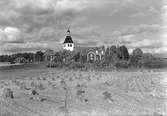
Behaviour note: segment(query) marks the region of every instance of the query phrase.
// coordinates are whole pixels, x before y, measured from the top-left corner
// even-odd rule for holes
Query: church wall
[[[63,45],[63,49],[73,51],[74,49],[74,43],[66,43]]]

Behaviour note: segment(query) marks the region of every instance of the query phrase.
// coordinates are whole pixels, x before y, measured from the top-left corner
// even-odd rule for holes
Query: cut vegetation
[[[167,83],[165,80],[167,75],[166,72],[128,72],[98,72],[94,71],[90,72],[74,71],[62,71],[50,70],[49,72],[46,70],[41,70],[37,76],[37,71],[28,70],[23,73],[27,76],[23,76],[21,72],[10,72],[3,77],[11,75],[9,73],[15,74],[12,79],[1,79],[0,82],[0,116],[104,116],[126,115],[135,116],[163,116],[167,115]]]

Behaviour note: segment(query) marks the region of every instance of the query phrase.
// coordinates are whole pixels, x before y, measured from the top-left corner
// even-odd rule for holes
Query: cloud
[[[86,0],[60,0],[58,1],[57,1],[56,5],[57,9],[68,10],[68,9],[81,10],[85,8],[86,2],[89,2]]]
[[[162,44],[162,42],[158,40],[157,40],[143,39],[143,40],[135,42],[133,42],[130,44],[129,45],[130,47],[135,48],[135,47],[138,48],[152,48],[150,49],[155,48],[160,48]]]
[[[49,48],[48,44],[47,43],[37,42],[29,42],[25,40],[25,34],[23,37],[23,34],[18,28],[14,27],[7,27],[2,30],[1,28],[0,31],[0,52],[1,52],[0,54],[5,53],[10,53],[23,52],[32,51],[41,50]]]
[[[10,6],[14,8],[14,9],[21,10],[24,12],[29,13],[37,13],[44,14],[41,12],[45,12],[48,13],[54,11],[63,11],[72,10],[70,9],[74,10],[79,11],[77,10],[82,10],[86,4],[84,3],[88,1],[86,0],[34,0],[36,1],[32,0],[25,0],[27,1],[19,0],[10,0]]]
[[[111,33],[105,34],[101,28],[97,26],[92,27],[78,28],[75,29],[71,32],[75,33],[73,35],[74,39],[77,38],[79,38],[77,42],[84,44],[86,44],[90,46],[92,43],[92,46],[104,45],[108,45],[123,44],[127,46],[129,47],[127,48],[133,49],[137,47],[139,47],[143,49],[143,50],[156,48],[160,48],[162,44],[162,41],[157,39],[160,39],[155,37],[157,37],[158,36],[148,38],[147,36],[152,35],[156,35],[161,33],[161,26],[157,24],[150,24],[152,25],[146,24],[139,24],[141,25],[137,25],[129,26],[125,28],[118,31],[114,31]]]
[[[164,0],[164,4],[161,9],[162,15],[161,13],[162,22],[163,20],[162,24],[163,22],[162,30],[163,28],[163,33],[161,37],[162,37],[162,47],[159,49],[157,49],[157,52],[163,53],[167,54],[167,4],[166,6],[167,1],[165,0]]]
[[[104,44],[109,45],[113,45],[118,44],[122,45],[122,44],[127,46],[130,51],[131,51],[136,48],[140,48],[145,52],[149,52],[154,53],[161,52],[161,53],[165,51],[164,48],[164,43],[163,38],[162,40],[160,36],[162,32],[162,28],[161,25],[155,24],[150,24],[152,25],[146,24],[139,24],[141,25],[137,25],[129,26],[117,31],[113,31],[110,35],[107,36],[105,40],[103,39],[104,40]],[[162,50],[164,51],[159,51]]]
[[[48,44],[44,43],[36,42],[37,43],[32,42],[29,42],[25,43],[8,43],[1,46],[1,52],[4,53],[10,53],[25,52],[30,52],[39,50],[43,50],[49,48]]]
[[[131,18],[141,17],[148,16],[146,14],[142,12],[138,12],[138,13],[133,14],[128,17],[132,17]]]
[[[153,16],[160,16],[160,10],[157,9],[151,6],[150,7],[143,9],[145,10],[141,9],[133,14],[132,14],[128,17],[133,18],[146,17],[150,16],[148,17]]]
[[[146,24],[141,24],[139,25],[133,26],[129,26],[125,29],[122,31],[123,36],[124,35],[135,34],[150,33],[156,33],[160,31],[161,30],[161,26],[157,24],[150,24],[152,25]]]
[[[167,47],[161,47],[157,49],[155,49],[155,53],[165,54],[164,53],[166,54],[167,52]]]
[[[6,27],[4,30],[0,29],[0,43],[20,43],[24,42],[24,41],[21,35],[21,31],[17,28],[13,27]]]
[[[160,25],[158,24],[150,24],[152,25],[146,24],[140,24],[138,25],[134,25],[128,26],[119,30],[115,31],[113,31],[110,35],[109,33],[109,38],[118,39],[121,41],[126,42],[136,42],[137,39],[142,40],[141,39],[143,40],[143,38],[141,38],[139,39],[139,36],[144,35],[142,36],[149,35],[157,34],[161,33],[162,29]]]
[[[1,0],[0,5],[0,43],[5,43],[0,48],[9,52],[29,51],[33,50],[44,49],[47,47],[50,47],[56,50],[61,47],[60,41],[64,41],[64,36],[67,29],[70,26],[71,31],[73,39],[79,43],[86,45],[93,46],[105,44],[114,44],[114,42],[119,41],[127,45],[131,45],[134,47],[133,43],[137,43],[143,46],[147,46],[141,44],[140,41],[148,40],[154,37],[155,34],[160,33],[161,29],[159,17],[155,14],[158,14],[160,1],[154,0],[95,0]],[[131,13],[131,15],[140,12],[150,16],[149,13],[154,15],[154,18],[144,17],[142,20],[128,17]],[[37,44],[37,48],[35,44]],[[31,46],[32,48],[28,47]]]

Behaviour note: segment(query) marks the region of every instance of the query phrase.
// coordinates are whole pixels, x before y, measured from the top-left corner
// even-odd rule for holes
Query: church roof
[[[70,31],[68,28],[66,35],[66,37],[64,43],[74,43],[71,36]]]
[[[64,43],[74,43],[71,36],[66,36]]]
[[[91,51],[95,53],[96,53],[97,50],[99,54],[100,53],[103,51],[104,52],[106,50],[101,47],[84,47],[78,46],[75,48],[75,52],[78,52],[87,53]]]

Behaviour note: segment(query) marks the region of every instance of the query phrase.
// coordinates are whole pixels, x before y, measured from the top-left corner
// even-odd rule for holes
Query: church
[[[101,47],[90,47],[82,46],[78,46],[76,42],[75,44],[74,42],[71,35],[70,29],[68,29],[66,33],[64,42],[61,44],[63,44],[62,46],[63,50],[66,50],[77,53],[81,53],[81,54],[86,56],[87,62],[92,63],[98,61],[100,61],[104,59],[105,52],[105,48],[103,46]],[[44,54],[44,58],[46,62],[48,62],[52,61],[55,57],[56,52],[53,52],[55,51],[48,49],[50,50],[46,50]]]
[[[75,46],[77,45],[73,42],[70,30],[68,29],[66,33],[66,35],[65,39],[63,43],[63,48],[64,50],[68,50],[72,52],[74,51],[75,52],[80,52],[86,54],[87,58],[87,62],[93,62],[102,60],[104,58],[105,48],[103,47],[87,47]]]
[[[74,51],[74,46],[75,48],[74,43],[71,36],[70,31],[68,28],[66,35],[63,45],[63,49],[66,50],[70,50],[71,52]]]

